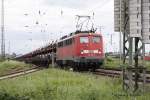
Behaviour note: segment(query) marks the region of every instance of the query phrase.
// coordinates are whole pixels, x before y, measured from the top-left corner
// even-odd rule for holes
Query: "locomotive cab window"
[[[80,37],[80,43],[89,43],[89,41],[88,37]]]
[[[100,41],[100,37],[99,36],[95,36],[92,38],[92,42],[95,43],[99,43]]]

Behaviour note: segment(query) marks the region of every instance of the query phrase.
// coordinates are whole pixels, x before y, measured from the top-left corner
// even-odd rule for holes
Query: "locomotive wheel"
[[[78,71],[78,67],[77,64],[73,63],[72,64],[73,71]]]

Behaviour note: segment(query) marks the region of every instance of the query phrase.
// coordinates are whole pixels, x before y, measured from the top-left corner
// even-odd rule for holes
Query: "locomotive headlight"
[[[100,48],[98,51],[99,55],[100,54],[102,53]]]
[[[81,50],[81,54],[84,54],[83,50]]]
[[[100,54],[101,54],[101,51],[97,52]]]

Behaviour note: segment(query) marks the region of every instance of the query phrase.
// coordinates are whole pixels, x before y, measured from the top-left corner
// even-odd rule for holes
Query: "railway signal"
[[[148,0],[114,0],[114,13],[115,19],[114,17],[115,25],[115,31],[118,32],[123,33],[123,64],[127,63],[126,62],[126,59],[129,58],[128,61],[128,66],[125,70],[125,73],[123,74],[123,86],[130,90],[135,91],[140,90],[138,80],[140,76],[141,75],[143,75],[143,84],[145,84],[145,76],[144,78],[145,70],[146,70],[143,65],[145,63],[142,63],[142,65],[139,65],[139,59],[140,55],[142,59],[143,60],[145,52],[145,44],[149,44],[150,42],[150,18],[149,14],[150,10],[149,11],[150,5],[150,1]],[[135,78],[133,81],[132,77],[134,73],[135,74]],[[129,82],[126,82],[128,81],[124,79],[126,76],[129,80]],[[140,71],[144,73],[141,74]]]

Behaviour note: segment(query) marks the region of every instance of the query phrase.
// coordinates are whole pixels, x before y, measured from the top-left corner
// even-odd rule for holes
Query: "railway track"
[[[118,76],[119,78],[122,73],[122,71],[117,69],[118,70],[114,69],[98,69],[94,72],[93,73],[93,74],[105,76],[118,78]]]
[[[122,74],[122,70],[120,69],[106,68],[100,68],[102,69],[98,69],[94,72],[93,73],[93,74],[98,75],[107,76],[108,77],[119,78]],[[35,72],[42,70],[44,68],[38,67],[33,67],[35,68],[31,68],[26,70],[19,71],[12,73],[6,75],[0,76],[0,80],[8,79],[11,78],[15,78],[16,77],[25,75]],[[149,83],[150,83],[150,72],[148,71],[147,70],[146,78],[146,82]]]
[[[122,70],[120,69],[114,69],[110,68],[106,69],[100,68],[102,69],[98,69],[94,72],[92,73],[96,75],[100,75],[110,77],[117,78],[121,77],[122,74]],[[147,71],[146,76],[146,83],[150,83],[150,71]],[[138,80],[141,81],[141,79]],[[133,74],[133,76],[134,76],[134,75]]]
[[[44,68],[35,67],[33,68],[32,68],[24,70],[19,71],[5,75],[0,76],[0,80],[9,79],[10,78],[14,78],[20,76],[26,75],[30,73],[36,72],[42,70]]]

